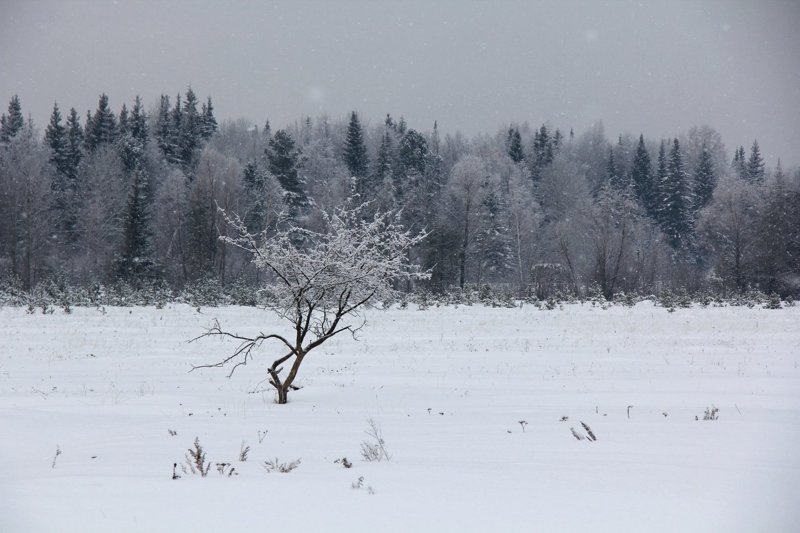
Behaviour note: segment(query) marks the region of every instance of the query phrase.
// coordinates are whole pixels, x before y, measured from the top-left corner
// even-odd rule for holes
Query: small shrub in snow
[[[704,421],[709,420],[718,420],[719,409],[712,404],[711,406],[706,408],[703,418]]]
[[[206,461],[206,454],[197,436],[194,441],[194,448],[188,449],[185,458],[185,464],[182,464],[182,469],[185,474],[189,473],[206,477],[211,467],[211,463]]]
[[[221,476],[228,477],[237,476],[239,475],[235,468],[229,463],[216,463],[215,466],[218,472]]]
[[[364,486],[364,477],[360,476],[356,481],[351,484],[351,487],[356,490],[361,490]],[[366,486],[367,493],[370,495],[374,495],[375,493],[374,489],[370,486]]]
[[[249,451],[250,451],[250,446],[245,444],[247,443],[243,440],[240,447],[239,457],[239,461],[241,462],[245,462],[247,460]]]
[[[782,308],[780,296],[778,294],[772,293],[768,298],[767,302],[764,304],[764,308],[769,309],[780,309]]]
[[[345,457],[340,458],[342,459],[337,459],[333,462],[336,464],[342,464],[343,468],[349,469],[353,466],[351,462]]]
[[[281,463],[276,457],[274,460],[268,460],[264,461],[263,465],[267,472],[270,473],[276,472],[283,473],[288,473],[294,470],[300,465],[301,461],[299,458],[293,461]]]
[[[363,460],[370,462],[379,462],[383,460],[390,461],[390,456],[386,449],[384,440],[382,436],[382,432],[380,427],[374,419],[370,418],[368,421],[369,428],[365,431],[371,440],[366,440],[361,443],[361,452]]]

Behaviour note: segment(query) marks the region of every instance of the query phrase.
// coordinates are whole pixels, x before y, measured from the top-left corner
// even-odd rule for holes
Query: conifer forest
[[[278,233],[288,220],[312,229],[321,228],[322,214],[344,205],[369,202],[368,212],[399,211],[404,227],[428,234],[410,253],[432,276],[402,289],[434,293],[464,287],[487,287],[517,295],[551,296],[600,294],[607,299],[672,291],[729,295],[754,290],[787,298],[800,296],[800,171],[763,158],[755,130],[752,145],[729,147],[711,125],[692,125],[672,138],[651,138],[646,132],[606,132],[601,122],[582,132],[565,124],[513,122],[471,138],[456,132],[444,133],[433,118],[426,124],[407,124],[402,115],[301,116],[292,124],[271,124],[266,117],[217,122],[212,97],[199,97],[191,86],[155,102],[115,102],[112,95],[101,94],[96,108],[84,113],[59,102],[53,106],[48,124],[36,124],[25,115],[24,95],[14,96],[3,114],[0,135],[0,277],[4,286],[27,292],[44,283],[89,287],[126,285],[133,290],[156,286],[173,291],[203,283],[217,288],[254,286],[260,280],[247,257],[221,240],[231,232],[225,213],[238,215],[252,234]]]

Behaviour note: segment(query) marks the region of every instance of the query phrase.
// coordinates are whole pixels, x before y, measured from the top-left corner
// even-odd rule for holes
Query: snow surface
[[[234,307],[196,310],[190,307],[75,309],[72,314],[30,315],[18,308],[0,308],[0,532],[423,531],[567,531],[800,532],[800,308],[777,310],[738,308],[679,309],[672,313],[644,302],[633,308],[568,305],[552,311],[471,307],[370,311],[358,342],[343,334],[311,353],[300,373],[301,390],[294,392],[288,405],[278,406],[262,381],[272,346],[265,345],[254,361],[228,378],[224,369],[187,370],[230,354],[235,344],[213,338],[187,344],[215,319],[235,331],[248,334],[284,325],[266,311]],[[197,436],[212,462],[232,462],[240,476],[191,476],[171,480],[173,462],[180,462]],[[363,462],[359,451],[370,416],[381,426],[391,462]],[[267,473],[262,461],[278,457],[282,462],[302,458],[300,466],[289,474]],[[591,428],[598,441],[575,440],[569,428],[584,435],[581,420]],[[719,420],[703,421],[703,412],[713,405],[719,408]],[[237,462],[242,440],[251,447],[247,462]],[[343,456],[354,463],[350,470],[333,461]],[[363,476],[363,488],[351,488]]]

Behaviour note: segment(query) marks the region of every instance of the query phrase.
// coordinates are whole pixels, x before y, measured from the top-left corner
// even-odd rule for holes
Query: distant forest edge
[[[495,134],[467,138],[459,133],[440,136],[436,121],[420,131],[391,116],[366,126],[356,111],[341,119],[307,117],[281,130],[237,120],[217,123],[211,98],[201,101],[191,88],[173,98],[165,95],[147,111],[140,97],[113,112],[106,94],[100,96],[97,109],[81,117],[74,108],[63,115],[57,103],[43,133],[24,114],[19,97],[13,96],[0,125],[0,293],[10,294],[82,294],[79,300],[138,293],[146,300],[161,301],[165,294],[229,294],[228,301],[247,300],[260,276],[243,253],[219,241],[231,231],[217,207],[239,215],[252,233],[280,231],[287,218],[316,231],[325,231],[321,213],[352,202],[368,201],[374,211],[399,210],[405,227],[430,232],[423,244],[411,251],[411,258],[432,271],[431,279],[406,288],[411,293],[440,295],[473,291],[536,299],[601,297],[604,301],[653,294],[701,294],[733,298],[757,292],[788,300],[800,296],[800,170],[766,166],[757,141],[728,153],[716,130],[702,125],[669,140],[623,134],[609,141],[600,122],[584,133],[545,124],[510,123]]]

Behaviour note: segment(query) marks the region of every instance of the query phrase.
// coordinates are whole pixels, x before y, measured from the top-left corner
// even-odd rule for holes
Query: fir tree
[[[244,222],[249,232],[254,234],[259,233],[265,229],[264,224],[267,208],[265,194],[266,176],[262,169],[259,168],[255,161],[251,161],[244,166],[242,178],[246,199],[249,204],[244,218]]]
[[[175,103],[170,113],[170,120],[169,137],[167,142],[170,156],[166,159],[172,163],[183,165],[184,161],[183,156],[184,140],[184,124],[181,95],[179,92],[176,96]],[[187,174],[191,181],[192,176],[191,173]],[[184,166],[184,171],[187,169]]]
[[[57,174],[65,177],[68,173],[69,157],[65,126],[62,123],[62,116],[56,102],[51,114],[50,121],[45,131],[45,139],[50,149],[51,154],[50,159]]]
[[[660,205],[661,217],[661,226],[671,247],[676,250],[691,251],[693,243],[693,226],[691,214],[692,199],[693,195],[689,186],[689,177],[684,166],[683,159],[678,139],[674,139],[667,164],[665,179],[661,184],[660,189],[661,201]]]
[[[739,146],[734,153],[734,158],[731,165],[734,174],[744,181],[750,181],[747,166],[745,151],[744,146]]]
[[[182,111],[179,132],[179,147],[180,160],[187,175],[193,175],[193,171],[203,135],[204,126],[197,108],[198,100],[190,86],[186,93]]]
[[[304,181],[299,174],[299,153],[295,147],[295,143],[290,133],[285,130],[278,130],[269,142],[268,160],[270,171],[276,178],[285,192],[285,202],[289,209],[289,217],[296,217],[310,204],[306,193]]]
[[[557,127],[553,136],[552,141],[552,148],[553,156],[557,155],[563,143],[563,136]]]
[[[622,181],[614,159],[614,153],[613,146],[609,146],[609,155],[607,160],[606,173],[606,179],[610,186],[617,190],[622,190]]]
[[[427,141],[423,135],[413,129],[408,129],[400,139],[397,152],[396,167],[393,173],[395,198],[404,206],[410,198],[414,197],[423,180],[426,170],[429,153]],[[411,216],[408,211],[403,214]]]
[[[67,145],[68,163],[67,172],[73,189],[77,188],[78,169],[83,157],[84,133],[80,123],[79,117],[75,108],[71,108],[69,116],[66,122],[66,133]]]
[[[213,113],[214,109],[210,95],[205,103],[203,105],[201,111],[201,137],[208,140],[218,129],[218,125],[215,117]]]
[[[694,211],[698,211],[708,205],[711,201],[716,184],[716,178],[713,166],[713,161],[711,155],[703,144],[701,155],[694,173],[694,186],[695,202],[693,207]]]
[[[70,230],[72,225],[65,212],[69,201],[70,181],[70,157],[66,129],[62,122],[62,118],[56,102],[51,115],[50,121],[45,131],[45,140],[50,149],[50,162],[53,168],[51,181],[52,207],[54,214],[56,226],[62,233],[66,233]]]
[[[147,118],[141,99],[138,95],[135,98],[133,107],[130,118],[130,130],[131,136],[144,146],[147,143],[148,137]]]
[[[369,164],[362,128],[357,114],[354,110],[350,116],[350,120],[347,129],[343,157],[351,176],[356,178],[356,191],[360,194],[364,194],[364,179],[367,175]]]
[[[653,173],[650,157],[645,144],[643,134],[640,134],[640,139],[633,160],[631,172],[631,180],[637,198],[648,214],[653,215],[654,200]]]
[[[372,172],[371,183],[375,190],[375,195],[380,205],[378,206],[381,211],[387,211],[395,208],[394,199],[394,184],[392,173],[394,155],[391,140],[390,128],[386,127],[381,139],[374,167]]]
[[[153,276],[155,267],[152,257],[151,235],[149,220],[149,188],[146,173],[142,168],[136,168],[131,174],[131,181],[127,204],[123,220],[123,239],[122,248],[118,262],[118,274],[122,279],[139,281]]]
[[[129,125],[128,122],[129,118],[129,114],[125,103],[123,103],[119,116],[117,126],[117,133],[118,137],[125,136],[128,132]]]
[[[530,163],[530,168],[531,176],[534,182],[540,181],[543,169],[553,162],[554,154],[553,145],[551,137],[546,125],[543,124],[540,128],[534,135],[532,155],[532,160]]]
[[[667,179],[667,167],[666,144],[663,138],[660,143],[656,169],[656,173],[653,190],[653,204],[652,209],[656,219],[659,224],[664,224],[662,219],[664,198],[663,195],[663,186]]]
[[[480,229],[476,235],[476,252],[479,262],[482,275],[488,281],[493,281],[499,279],[513,269],[513,252],[509,236],[510,231],[506,218],[508,210],[503,201],[503,197],[491,179],[486,179],[482,185],[482,202],[479,215],[481,219]]]
[[[524,155],[521,137],[519,130],[516,128],[510,128],[508,133],[507,146],[507,153],[514,163],[521,163],[524,159]]]
[[[760,149],[757,140],[754,140],[751,149],[751,153],[746,165],[746,173],[748,180],[752,183],[758,184],[763,183],[765,176],[765,163],[760,153]],[[742,152],[742,159],[744,154]]]
[[[108,104],[108,96],[104,93],[99,97],[98,107],[94,114],[87,115],[86,132],[86,136],[85,140],[88,150],[93,151],[103,144],[110,144],[115,141],[117,128],[116,119]]]
[[[160,98],[159,109],[154,133],[157,144],[167,161],[173,162],[174,154],[174,149],[172,143],[173,135],[172,131],[173,125],[170,109],[170,101],[169,96],[162,94]]]
[[[0,142],[7,143],[24,127],[25,122],[22,113],[21,105],[18,96],[14,95],[11,99],[8,106],[8,114],[3,114],[0,118]]]

